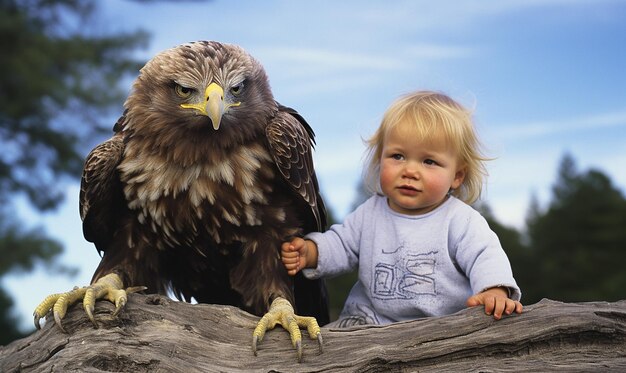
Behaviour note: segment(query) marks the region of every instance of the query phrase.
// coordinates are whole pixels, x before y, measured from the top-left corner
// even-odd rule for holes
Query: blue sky
[[[483,196],[501,222],[522,229],[529,200],[535,194],[542,203],[547,203],[560,159],[566,151],[575,158],[581,171],[591,167],[604,171],[623,192],[626,186],[626,0],[392,1],[233,1],[155,3],[148,6],[132,1],[112,0],[99,3],[98,15],[90,27],[106,32],[131,31],[141,27],[153,35],[148,48],[138,53],[145,60],[160,51],[192,40],[215,40],[242,45],[265,66],[277,101],[300,111],[317,133],[315,164],[326,201],[339,219],[349,212],[362,169],[363,140],[373,133],[388,105],[401,94],[418,89],[443,91],[474,111],[474,119],[488,155],[496,159],[488,163],[489,176]],[[34,225],[42,225],[67,246],[62,262],[80,268],[78,277],[60,278],[40,268],[32,274],[11,276],[3,281],[14,296],[25,328],[29,325],[33,308],[47,295],[87,284],[99,260],[95,248],[83,239],[78,214],[78,184],[68,184],[66,202],[58,212],[39,216],[21,204],[20,215]]]

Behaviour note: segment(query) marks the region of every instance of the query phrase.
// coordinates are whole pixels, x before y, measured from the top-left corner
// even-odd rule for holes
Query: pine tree
[[[29,223],[16,220],[13,202],[16,196],[23,195],[38,210],[51,210],[61,202],[66,179],[80,177],[86,144],[91,144],[105,126],[109,131],[113,123],[101,123],[98,118],[105,117],[111,104],[121,105],[122,91],[116,84],[123,74],[137,71],[142,64],[130,57],[130,53],[145,42],[146,34],[139,32],[104,35],[95,33],[90,27],[96,4],[94,0],[0,0],[0,106],[0,236],[0,279],[11,272],[31,270],[35,263],[41,262],[62,272],[68,270],[54,262],[62,250],[61,244],[50,238],[39,228],[23,229]],[[0,344],[5,344],[22,335],[17,328],[16,316],[11,313],[12,301],[4,289],[0,288]]]
[[[597,170],[591,170],[581,173],[576,170],[575,162],[571,156],[565,155],[559,167],[557,180],[554,186],[552,199],[545,213],[539,213],[529,221],[528,229],[535,260],[539,289],[544,297],[566,301],[588,301],[599,300],[613,301],[626,298],[626,274],[622,268],[626,256],[626,199],[605,174]]]

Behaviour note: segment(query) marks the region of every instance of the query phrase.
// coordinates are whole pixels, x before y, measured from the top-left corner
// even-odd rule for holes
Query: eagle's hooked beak
[[[206,89],[204,93],[204,98],[202,102],[190,104],[181,104],[180,107],[185,108],[194,109],[200,112],[201,114],[209,117],[215,130],[218,130],[220,126],[221,120],[224,114],[230,107],[239,106],[242,102],[227,103],[224,99],[224,91],[222,87],[216,83],[211,83]]]
[[[205,107],[204,113],[211,119],[214,129],[218,130],[225,110],[224,97],[224,92],[222,87],[215,83],[212,83],[206,88],[204,97]]]

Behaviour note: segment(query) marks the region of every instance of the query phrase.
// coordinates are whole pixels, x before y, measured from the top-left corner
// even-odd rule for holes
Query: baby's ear
[[[456,189],[460,187],[463,182],[466,175],[466,167],[461,167],[456,171],[454,179],[451,186],[451,189]]]

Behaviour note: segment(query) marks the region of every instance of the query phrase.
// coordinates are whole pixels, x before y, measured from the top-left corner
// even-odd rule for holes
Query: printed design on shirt
[[[347,327],[359,325],[376,324],[380,324],[380,320],[376,316],[376,314],[374,310],[364,305],[358,304],[354,304],[352,305],[347,305],[345,310],[342,313],[342,315],[347,312],[348,316],[341,316],[337,321],[333,322],[333,326],[337,326],[342,328]]]
[[[381,299],[409,299],[414,298],[419,295],[429,294],[433,295],[436,294],[435,273],[437,251],[421,254],[413,254],[397,248],[393,253],[401,252],[403,254],[388,257],[396,262],[394,263],[379,263],[375,265],[374,272],[374,279],[372,283],[372,292],[375,297]],[[393,252],[383,252],[390,255]]]

